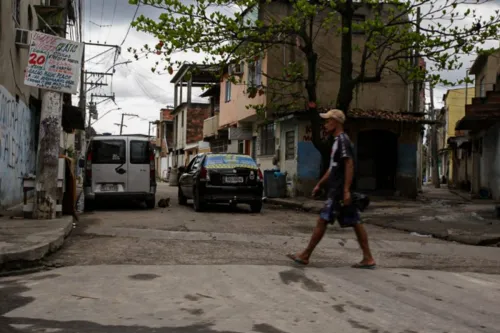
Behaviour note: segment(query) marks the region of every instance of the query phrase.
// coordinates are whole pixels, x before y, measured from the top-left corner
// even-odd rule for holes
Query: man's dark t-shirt
[[[329,187],[328,192],[330,198],[342,198],[344,193],[345,173],[345,159],[350,157],[354,161],[352,144],[347,134],[341,132],[334,140],[331,151],[330,164],[330,173],[328,183]],[[354,184],[354,180],[353,178],[352,184]]]

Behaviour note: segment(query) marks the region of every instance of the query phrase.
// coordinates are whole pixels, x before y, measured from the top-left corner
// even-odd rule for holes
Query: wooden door
[[[244,147],[244,153],[245,155],[249,155],[250,157],[251,153],[251,141],[249,140],[245,140]]]

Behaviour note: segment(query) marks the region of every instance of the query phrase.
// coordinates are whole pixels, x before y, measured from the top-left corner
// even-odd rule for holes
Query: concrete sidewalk
[[[73,227],[73,216],[66,216],[52,220],[42,220],[26,219],[22,218],[22,210],[17,209],[2,212],[0,218],[0,271],[8,264],[14,262],[31,262],[42,259],[46,255],[55,251],[63,245],[64,240],[69,234]]]
[[[496,219],[494,212],[495,206],[489,201],[469,201],[449,191],[445,185],[439,189],[429,186],[424,186],[422,195],[416,200],[387,199],[373,198],[368,209],[362,214],[364,222],[384,227],[415,233],[415,236],[431,237],[472,245],[500,245],[500,220]],[[265,203],[291,209],[302,210],[317,214],[323,206],[323,201],[314,200],[307,198],[268,198]]]

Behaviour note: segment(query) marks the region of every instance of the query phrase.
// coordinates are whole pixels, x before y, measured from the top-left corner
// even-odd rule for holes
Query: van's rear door
[[[129,138],[129,150],[128,173],[128,192],[150,192],[150,143],[146,140],[144,140]]]
[[[92,186],[95,193],[104,192],[120,192],[127,191],[127,175],[126,144],[126,139],[111,138],[109,139],[92,140]]]

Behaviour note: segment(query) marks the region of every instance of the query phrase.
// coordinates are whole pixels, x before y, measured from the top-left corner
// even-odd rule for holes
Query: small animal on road
[[[162,208],[166,208],[170,206],[170,198],[163,198],[158,201],[158,207]]]

